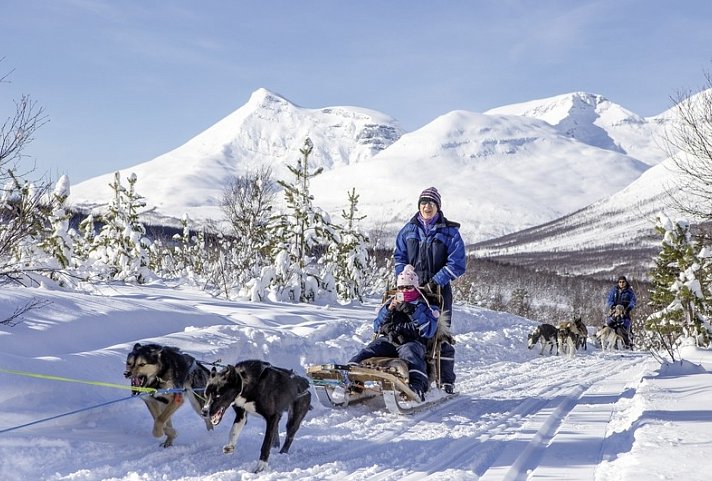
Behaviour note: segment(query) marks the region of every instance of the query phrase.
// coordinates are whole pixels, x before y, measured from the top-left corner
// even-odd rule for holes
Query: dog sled
[[[426,351],[426,362],[431,389],[426,392],[424,402],[409,386],[409,376],[407,364],[402,359],[386,357],[369,358],[357,365],[332,363],[308,366],[306,375],[310,378],[319,402],[328,407],[343,408],[375,398],[381,398],[388,411],[399,414],[410,414],[443,402],[454,396],[458,393],[447,393],[442,388],[440,377],[441,343],[446,342],[452,344],[454,341],[442,315],[435,335],[428,344]],[[434,301],[440,301],[439,296]],[[387,292],[384,298],[391,293]]]
[[[425,400],[421,401],[417,394],[408,386],[408,370],[404,361],[397,358],[371,358],[358,365],[324,364],[310,366],[307,370],[307,375],[311,380],[318,399],[324,406],[343,408],[375,398],[382,398],[387,410],[397,414],[411,414],[440,403],[456,395],[456,393],[448,394],[439,388],[431,388],[425,395]]]

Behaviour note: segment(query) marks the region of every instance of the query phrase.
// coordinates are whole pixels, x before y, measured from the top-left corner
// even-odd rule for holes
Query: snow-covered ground
[[[315,401],[287,456],[273,451],[267,471],[253,474],[265,425],[261,419],[251,417],[232,455],[222,453],[232,418],[230,414],[212,433],[187,405],[173,417],[178,434],[174,447],[163,449],[151,434],[151,420],[145,404],[123,389],[7,373],[11,370],[126,386],[123,374],[125,357],[136,341],[157,342],[177,346],[201,360],[231,362],[256,357],[303,373],[307,364],[346,360],[368,340],[375,305],[329,306],[242,303],[217,300],[192,289],[155,285],[146,287],[95,287],[92,295],[52,290],[3,287],[0,291],[0,319],[5,319],[31,298],[52,301],[48,306],[29,312],[18,326],[0,326],[0,479],[36,481],[145,480],[202,481],[243,480],[595,480],[599,481],[677,479],[688,481],[711,479],[712,453],[711,357],[707,351],[690,350],[685,355],[694,362],[662,368],[645,353],[602,353],[593,346],[573,358],[538,356],[539,349],[526,350],[526,334],[536,323],[516,316],[458,305],[455,320],[459,396],[431,410],[406,417],[391,414],[375,402],[343,409],[328,409]]]

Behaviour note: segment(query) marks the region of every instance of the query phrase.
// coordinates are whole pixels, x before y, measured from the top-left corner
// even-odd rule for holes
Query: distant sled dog
[[[588,330],[586,326],[583,322],[581,317],[574,317],[573,324],[576,330],[577,337],[576,346],[577,349],[582,349],[587,350],[587,346]]]
[[[271,447],[279,447],[278,427],[283,412],[288,411],[286,439],[279,453],[287,453],[295,435],[307,413],[311,408],[311,394],[308,380],[295,374],[290,370],[272,366],[270,363],[258,360],[245,360],[233,366],[229,365],[219,372],[213,367],[205,393],[206,401],[202,412],[212,425],[218,425],[226,411],[231,405],[236,414],[229,436],[228,444],[223,447],[224,454],[233,453],[239,436],[247,420],[247,413],[259,414],[266,420],[266,428],[256,472],[262,471],[267,465]]]
[[[595,335],[601,346],[602,351],[607,352],[605,351],[617,350],[621,349],[626,344],[623,336],[619,330],[605,325],[598,329]]]
[[[559,323],[558,328],[558,349],[559,353],[567,355],[571,357],[575,355],[578,344],[578,330],[574,323],[570,321]]]
[[[172,445],[177,434],[172,425],[171,416],[183,405],[186,396],[194,410],[202,417],[202,394],[196,395],[195,391],[202,391],[207,383],[210,371],[198,364],[192,356],[181,352],[178,348],[153,344],[143,345],[137,342],[127,357],[124,377],[131,379],[131,387],[152,388],[158,390],[185,390],[173,393],[159,393],[142,396],[154,421],[152,432],[155,437],[167,436],[160,446],[167,447]],[[213,425],[205,420],[206,428],[212,431]],[[141,391],[134,391],[135,396]]]
[[[557,354],[558,356],[557,333],[557,328],[550,324],[546,323],[542,323],[531,331],[528,336],[528,349],[532,349],[538,341],[541,345],[541,349],[539,354],[543,355],[546,347],[549,346],[549,354],[552,354],[554,347],[557,347]]]

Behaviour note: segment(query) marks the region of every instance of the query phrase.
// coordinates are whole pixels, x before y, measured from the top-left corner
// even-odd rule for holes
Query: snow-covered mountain
[[[661,159],[652,146],[663,122],[648,121],[596,95],[578,93],[491,110],[484,114],[453,110],[405,136],[397,121],[385,114],[355,107],[302,108],[267,90],[258,89],[244,106],[175,150],[120,172],[125,179],[132,171],[138,175],[137,191],[147,200],[146,223],[175,224],[186,212],[195,221],[222,218],[219,202],[225,186],[235,176],[262,165],[271,165],[276,178],[284,178],[285,164],[297,158],[305,138],[310,137],[315,147],[310,159],[311,167],[324,166],[325,173],[311,181],[316,204],[336,217],[347,205],[347,191],[356,186],[361,214],[367,215],[363,228],[395,230],[416,211],[417,196],[423,188],[433,185],[441,190],[445,215],[460,222],[467,242],[493,238],[553,220],[620,191]],[[108,187],[113,172],[73,185],[69,203],[84,209],[101,209],[113,195]]]
[[[312,185],[314,194],[328,210],[334,212],[346,202],[346,189],[353,187],[362,194],[360,209],[371,217],[371,222],[389,230],[397,229],[416,212],[417,197],[422,189],[432,184],[439,187],[443,199],[442,209],[447,217],[462,223],[461,233],[467,242],[495,237],[543,223],[583,207],[628,185],[631,179],[635,179],[649,166],[637,160],[619,153],[594,147],[563,135],[543,121],[519,116],[489,115],[454,110],[418,130],[405,135],[390,147],[372,158],[358,164],[329,171],[314,179]]]
[[[548,223],[475,245],[474,250],[479,257],[492,258],[516,258],[525,263],[535,262],[561,263],[556,267],[566,266],[569,273],[596,273],[635,272],[642,278],[653,259],[653,254],[658,252],[662,240],[655,230],[657,216],[660,211],[673,218],[686,217],[678,208],[678,201],[690,205],[693,199],[679,190],[679,186],[684,180],[672,159],[668,159],[649,169],[627,187],[609,197],[596,202],[578,211]],[[598,257],[604,252],[610,253],[604,258]],[[641,255],[648,259],[647,264],[640,259]],[[581,261],[588,258],[591,262]],[[677,202],[673,201],[673,194]]]
[[[484,113],[497,114],[519,115],[543,120],[552,125],[563,134],[590,145],[626,154],[652,165],[657,164],[666,158],[667,154],[661,139],[665,129],[671,121],[672,116],[665,113],[654,117],[644,118],[599,95],[582,92],[576,92],[567,94],[495,108]]]
[[[185,212],[193,219],[218,219],[221,215],[219,204],[224,187],[235,177],[263,165],[271,166],[275,176],[285,176],[287,163],[297,158],[306,138],[311,137],[314,147],[310,165],[327,169],[357,163],[374,155],[389,146],[401,136],[403,131],[395,119],[376,111],[355,107],[331,107],[319,109],[300,108],[274,92],[258,88],[245,105],[179,147],[154,159],[122,170],[122,182],[133,172],[138,176],[137,191],[146,198],[148,209],[158,216],[180,218]],[[114,179],[113,172],[88,180],[72,187],[70,203],[85,209],[105,205],[112,195],[107,185]]]

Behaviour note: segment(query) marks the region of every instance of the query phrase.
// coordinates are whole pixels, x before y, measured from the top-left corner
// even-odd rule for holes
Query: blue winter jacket
[[[461,276],[465,272],[466,264],[465,246],[459,232],[460,224],[446,219],[441,211],[427,235],[422,225],[417,214],[401,229],[397,236],[394,254],[396,276],[401,273],[407,263],[414,266],[422,286],[431,280],[444,288],[445,306],[446,311],[451,308],[452,298],[450,282]]]
[[[388,322],[393,321],[398,323],[413,321],[417,327],[421,337],[426,340],[432,338],[436,333],[438,321],[433,312],[433,310],[437,312],[437,307],[433,306],[429,307],[422,299],[412,302],[415,307],[413,313],[409,315],[399,311],[391,311],[388,308],[393,298],[391,296],[380,309],[374,321],[373,325],[375,333],[379,333],[382,325]]]
[[[634,291],[629,285],[620,290],[616,285],[608,292],[607,302],[607,306],[610,311],[615,305],[623,305],[624,308],[631,310],[636,307],[636,297]]]

